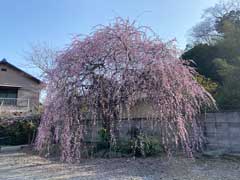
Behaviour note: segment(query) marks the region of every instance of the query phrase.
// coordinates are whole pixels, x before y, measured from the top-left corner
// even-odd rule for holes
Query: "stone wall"
[[[239,153],[240,151],[240,112],[223,112],[219,113],[210,113],[206,114],[204,118],[205,122],[205,134],[207,138],[207,142],[206,146],[208,150],[222,150],[228,152],[235,153]]]
[[[204,122],[204,131],[206,138],[206,150],[222,150],[223,152],[240,153],[240,112],[217,112],[215,113],[208,113],[202,116]],[[122,120],[120,124],[120,138],[127,139],[131,137],[131,132],[133,128],[140,129],[145,134],[160,137],[160,131],[158,122],[153,120],[149,120],[142,118],[134,118],[129,121],[127,120]],[[97,128],[95,129],[90,128],[93,136],[93,141],[98,141],[98,133],[101,128],[101,122],[97,122],[98,125],[93,128]]]

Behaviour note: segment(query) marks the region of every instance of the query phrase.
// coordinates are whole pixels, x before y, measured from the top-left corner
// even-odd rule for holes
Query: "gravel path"
[[[204,159],[192,160],[184,158],[173,158],[169,159],[165,158],[155,158],[139,159],[135,160],[122,158],[123,159],[102,159],[88,160],[78,165],[72,165],[56,162],[52,162],[46,159],[20,151],[7,152],[9,153],[4,152],[0,153],[0,180],[25,180],[23,179],[32,180],[62,180],[66,179],[77,180],[97,180],[139,180],[208,180],[206,179],[215,180],[240,180],[240,161],[235,161],[216,159],[208,160]]]

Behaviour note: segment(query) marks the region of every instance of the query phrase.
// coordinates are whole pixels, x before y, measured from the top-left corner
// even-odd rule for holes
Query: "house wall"
[[[39,101],[40,87],[39,83],[38,83],[24,74],[24,73],[18,71],[13,68],[3,64],[0,64],[0,86],[6,86],[19,87],[18,92],[18,98],[29,99],[30,99],[30,103],[31,107],[38,105]],[[6,68],[8,70],[6,71],[1,71],[2,68]]]

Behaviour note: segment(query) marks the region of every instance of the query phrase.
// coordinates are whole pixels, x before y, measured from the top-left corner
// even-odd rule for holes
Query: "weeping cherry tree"
[[[175,46],[175,41],[170,41],[165,43],[147,27],[139,27],[133,22],[118,18],[114,23],[107,26],[98,26],[94,32],[88,36],[83,38],[79,36],[74,38],[70,46],[61,52],[56,59],[54,68],[51,71],[47,88],[47,94],[44,114],[38,131],[38,135],[36,141],[36,148],[40,153],[51,154],[53,144],[58,144],[60,156],[62,161],[73,162],[80,161],[86,148],[84,141],[86,136],[89,132],[89,127],[95,126],[97,120],[102,119],[102,126],[106,129],[109,136],[109,146],[114,148],[119,142],[119,124],[124,117],[130,119],[131,117],[131,109],[136,106],[139,101],[146,101],[153,110],[154,113],[148,114],[146,118],[157,121],[161,130],[161,135],[160,140],[167,152],[171,152],[175,148],[181,148],[188,156],[192,156],[193,152],[202,148],[203,138],[201,128],[201,123],[197,118],[203,108],[215,105],[215,101],[204,88],[197,83],[194,77],[194,70],[184,65],[179,56],[179,52]]]

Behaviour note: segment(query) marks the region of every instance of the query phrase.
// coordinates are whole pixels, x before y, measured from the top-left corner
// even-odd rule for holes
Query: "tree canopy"
[[[118,18],[114,23],[107,26],[100,26],[91,34],[85,38],[75,37],[71,45],[61,52],[61,53],[56,59],[56,64],[50,73],[44,114],[42,119],[37,138],[36,145],[36,149],[42,153],[51,154],[51,147],[56,143],[59,147],[61,158],[64,161],[72,162],[80,160],[85,147],[84,140],[89,124],[94,127],[98,119],[103,119],[103,125],[108,131],[110,147],[115,147],[118,143],[118,135],[119,123],[123,117],[131,118],[131,109],[140,101],[148,102],[154,112],[146,117],[160,122],[161,136],[160,140],[163,144],[166,151],[171,152],[174,148],[181,147],[187,155],[191,156],[194,151],[202,147],[203,138],[200,123],[197,118],[203,107],[214,105],[214,101],[210,94],[200,85],[198,84],[193,75],[194,71],[192,68],[185,66],[179,58],[179,53],[175,46],[173,41],[165,43],[160,40],[150,29],[145,27],[139,27],[133,22]]]
[[[234,0],[232,1],[222,1],[218,3],[214,6],[207,9],[204,13],[203,20],[198,25],[193,28],[192,39],[193,37],[193,43],[192,48],[188,49],[182,56],[186,60],[190,59],[195,62],[194,66],[199,73],[207,78],[209,78],[219,84],[217,91],[214,95],[215,96],[219,106],[223,109],[236,109],[240,108],[240,97],[238,92],[240,91],[240,87],[238,83],[239,71],[240,66],[239,62],[240,54],[240,5],[238,0]],[[200,25],[205,24],[207,25]]]

